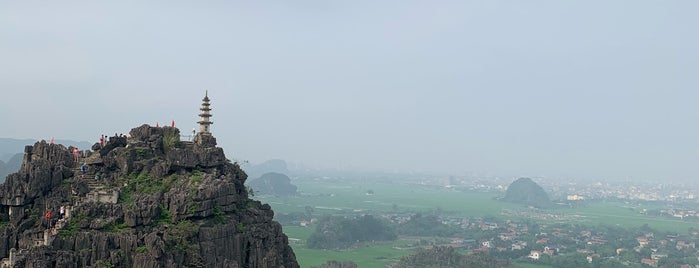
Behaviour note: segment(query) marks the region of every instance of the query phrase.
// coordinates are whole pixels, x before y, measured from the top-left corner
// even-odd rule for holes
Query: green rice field
[[[290,197],[260,196],[253,197],[265,203],[269,203],[276,213],[304,212],[307,205],[313,207],[313,215],[334,214],[354,214],[368,212],[414,212],[440,210],[454,216],[473,217],[483,217],[487,216],[499,218],[508,217],[501,213],[503,209],[512,210],[527,210],[522,205],[506,203],[495,200],[501,193],[493,192],[459,191],[437,187],[407,184],[390,184],[365,180],[361,181],[295,179],[292,183],[296,184],[301,195]],[[301,267],[309,267],[322,264],[329,260],[352,261],[363,267],[381,267],[413,252],[408,249],[396,249],[408,242],[402,240],[363,245],[359,247],[345,250],[325,250],[309,249],[305,247],[305,241],[313,231],[313,227],[284,226],[284,231],[289,237]],[[597,202],[578,208],[555,209],[541,212],[575,216],[577,223],[593,225],[606,225],[630,227],[639,227],[646,224],[653,228],[665,231],[686,232],[690,227],[699,228],[697,223],[668,218],[653,217],[641,214],[621,202]],[[514,263],[519,267],[528,268],[547,267],[523,263]],[[366,194],[370,189],[375,194]]]

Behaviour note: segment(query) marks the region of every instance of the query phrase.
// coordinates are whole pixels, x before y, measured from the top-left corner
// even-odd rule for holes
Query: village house
[[[657,267],[657,260],[655,260],[648,258],[642,258],[641,261],[642,264],[644,264],[648,265],[652,267]]]
[[[639,237],[636,239],[639,244],[640,247],[644,247],[648,245],[649,241],[648,238],[644,237]]]
[[[588,263],[592,263],[594,259],[599,258],[600,258],[600,254],[595,253],[595,254],[588,255],[586,259],[587,259]]]
[[[521,250],[527,247],[527,242],[521,241],[517,241],[511,245],[511,250]]]

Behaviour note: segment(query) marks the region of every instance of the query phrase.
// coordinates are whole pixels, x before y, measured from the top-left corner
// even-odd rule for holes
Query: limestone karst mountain
[[[243,167],[243,168],[250,178],[258,178],[266,174],[271,172],[285,174],[290,174],[286,161],[279,159],[272,159],[261,163],[252,165],[247,165]]]
[[[227,160],[222,149],[216,146],[216,139],[207,132],[199,133],[192,142],[180,141],[179,129],[171,127],[153,127],[144,125],[131,130],[129,137],[111,137],[105,145],[96,144],[93,150],[78,152],[77,157],[73,153],[73,147],[39,142],[25,148],[23,162],[19,172],[9,175],[6,182],[0,186],[0,254],[2,267],[275,267],[299,267],[280,225],[272,220],[273,212],[269,205],[250,199],[244,185],[247,176],[238,165]]]
[[[529,178],[519,178],[508,186],[505,196],[502,201],[524,204],[530,206],[541,208],[548,208],[553,207],[553,204],[549,198],[548,194],[544,191],[542,187]]]
[[[284,174],[274,172],[270,172],[265,174],[258,178],[250,180],[248,183],[249,187],[254,190],[255,193],[268,194],[282,196],[293,195],[297,195],[297,186],[293,185],[289,177]]]

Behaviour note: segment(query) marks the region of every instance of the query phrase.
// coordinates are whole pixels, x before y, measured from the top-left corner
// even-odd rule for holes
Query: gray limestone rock
[[[279,267],[292,268],[299,267],[294,254],[279,224],[273,221],[273,212],[269,206],[249,198],[244,185],[247,176],[238,165],[227,160],[222,149],[217,147],[215,138],[208,133],[201,133],[191,142],[179,141],[179,129],[168,127],[154,127],[144,125],[130,130],[130,137],[111,137],[106,145],[93,148],[100,150],[84,152],[76,162],[71,147],[40,142],[26,148],[20,171],[10,175],[0,187],[0,209],[8,215],[0,220],[8,223],[0,225],[0,259],[17,267]],[[87,163],[87,172],[83,175],[79,167],[83,163]]]

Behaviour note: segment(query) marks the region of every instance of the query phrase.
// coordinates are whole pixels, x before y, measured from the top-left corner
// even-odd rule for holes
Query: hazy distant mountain
[[[17,172],[21,166],[23,159],[23,153],[17,153],[9,159],[7,163],[0,161],[0,183],[4,182],[7,175]]]
[[[283,174],[274,172],[270,172],[265,174],[260,177],[255,179],[249,180],[247,184],[257,193],[265,194],[280,195],[280,196],[287,195],[293,195],[297,194],[297,186],[291,184],[290,178]]]
[[[280,159],[272,159],[259,164],[242,167],[248,176],[248,178],[259,178],[264,174],[272,172],[284,174],[289,174],[289,172],[287,164],[284,160]]]
[[[509,185],[506,192],[505,196],[502,200],[504,201],[523,204],[530,206],[541,208],[550,208],[554,204],[550,201],[549,197],[543,188],[529,178],[520,178]]]
[[[15,154],[19,153],[23,153],[24,146],[34,144],[37,140],[27,139],[18,139],[4,138],[0,138],[0,161],[7,163]]]

